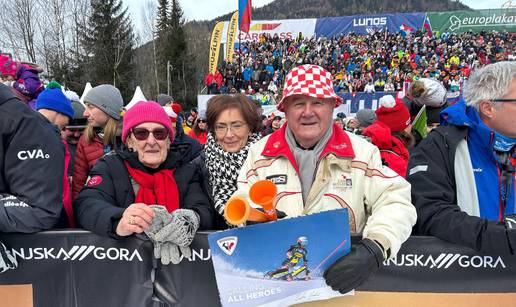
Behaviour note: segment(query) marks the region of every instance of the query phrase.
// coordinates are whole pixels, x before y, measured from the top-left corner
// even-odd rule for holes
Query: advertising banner
[[[331,37],[349,33],[353,33],[365,35],[373,31],[386,30],[389,32],[394,33],[398,32],[403,29],[408,29],[417,30],[422,28],[425,20],[426,14],[424,13],[407,13],[405,14],[388,14],[366,15],[360,15],[336,17],[318,18],[315,28],[315,35],[318,37]]]
[[[248,33],[239,31],[239,37],[241,42],[250,41],[258,41],[261,34],[270,34],[272,38],[276,33],[280,39],[294,39],[298,37],[299,33],[301,33],[303,37],[313,37],[315,28],[316,20],[314,17],[309,19],[297,19],[275,20],[255,20],[251,21],[251,25]],[[229,22],[224,22],[224,34],[222,43],[227,43],[226,34],[228,30]]]
[[[34,234],[0,234],[0,239],[8,248],[11,254],[15,256],[18,262],[18,268],[0,274],[0,289],[4,285],[32,285],[34,306],[70,307],[110,306],[129,307],[154,306],[152,299],[153,291],[153,284],[151,279],[152,261],[152,244],[148,241],[136,240],[116,240],[98,236],[85,231],[54,231]]]
[[[225,61],[228,62],[233,62],[234,49],[235,45],[235,39],[237,34],[238,16],[238,11],[236,11],[232,16],[228,25],[227,35],[227,39],[226,40],[228,43],[226,49],[225,47],[226,53]]]
[[[468,31],[472,31],[477,33],[481,31],[499,31],[516,32],[516,9],[491,9],[487,10],[463,11],[437,12],[432,12],[427,14],[430,21],[433,31],[437,31],[441,34],[445,32],[456,33],[460,33]]]
[[[285,306],[315,300],[326,299],[342,295],[327,286],[323,277],[324,270],[339,258],[349,252],[350,248],[348,217],[348,209],[340,209],[294,218],[286,219],[213,233],[208,238],[221,302],[223,306],[253,306],[262,305]]]
[[[116,240],[83,231],[51,231],[32,234],[0,234],[0,240],[17,259],[19,267],[0,274],[0,294],[2,307],[82,307],[99,306],[122,307],[156,307],[221,306],[212,259],[219,257],[222,252],[218,244],[211,251],[208,242],[209,232],[199,232],[191,245],[192,257],[181,261],[179,265],[162,265],[153,256],[152,243],[132,237],[122,240]],[[353,296],[339,296],[324,302],[324,306],[437,306],[469,306],[512,306],[516,300],[516,256],[479,253],[466,247],[445,242],[433,237],[410,237],[402,246],[396,257],[384,262],[380,269],[355,291]],[[287,239],[285,233],[285,244],[277,247],[277,256],[265,257],[262,252],[270,243],[256,242],[254,249],[255,262],[262,263],[264,270],[280,266],[290,245],[297,243]],[[319,238],[310,239],[308,234],[307,261],[314,272],[319,258],[313,248]],[[302,306],[322,306],[320,301],[306,303]],[[237,291],[248,291],[251,284],[243,284]],[[290,284],[303,285],[311,280],[291,281]],[[317,225],[322,230],[327,227],[328,219]],[[266,282],[277,281],[286,284],[290,282],[282,280],[262,279]],[[239,245],[246,242],[239,241],[233,255],[239,254]],[[332,235],[320,241],[333,241]],[[258,294],[264,288],[250,289]],[[360,239],[359,235],[353,236],[352,241]],[[323,299],[316,290],[316,299]],[[249,246],[246,253],[252,254]],[[259,301],[254,299],[248,302],[253,303]],[[326,261],[331,265],[333,259]],[[273,234],[271,238],[280,236]]]
[[[222,40],[222,32],[224,25],[224,23],[220,22],[215,25],[211,37],[209,52],[209,72],[213,74],[215,74],[217,67],[219,57],[221,38]]]

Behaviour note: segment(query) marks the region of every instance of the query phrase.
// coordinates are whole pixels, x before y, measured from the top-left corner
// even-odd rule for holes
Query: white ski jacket
[[[382,165],[378,148],[360,137],[347,133],[337,126],[333,126],[333,133],[319,158],[314,181],[305,203],[303,204],[298,168],[293,155],[285,138],[285,126],[253,145],[240,172],[238,180],[238,189],[233,195],[248,196],[249,188],[258,180],[271,180],[278,186],[277,209],[286,213],[287,217],[292,217],[340,208],[349,208],[349,226],[352,233],[363,233],[363,237],[377,241],[390,257],[394,257],[402,244],[411,234],[412,227],[416,221],[416,210],[411,203],[410,184],[390,169]]]

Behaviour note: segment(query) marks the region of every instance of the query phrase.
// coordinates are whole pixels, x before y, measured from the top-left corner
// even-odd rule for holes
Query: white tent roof
[[[89,91],[92,89],[92,86],[90,82],[87,82],[84,90],[80,98],[80,102],[84,105],[84,99]]]
[[[137,102],[141,101],[145,101],[147,100],[144,95],[140,87],[138,86],[137,86],[134,93],[133,97],[130,102],[125,106],[126,110],[128,110],[134,106]]]

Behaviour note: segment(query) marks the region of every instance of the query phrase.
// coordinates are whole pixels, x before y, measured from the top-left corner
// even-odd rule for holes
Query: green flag
[[[418,131],[421,136],[423,139],[427,137],[427,120],[426,109],[426,105],[423,105],[423,106],[418,113],[414,119],[412,123],[413,127],[414,130]]]

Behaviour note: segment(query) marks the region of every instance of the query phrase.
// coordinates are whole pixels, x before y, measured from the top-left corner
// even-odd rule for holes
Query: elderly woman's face
[[[127,140],[127,147],[137,152],[139,161],[146,166],[152,168],[157,168],[166,160],[167,154],[170,147],[170,137],[166,128],[160,124],[148,122],[150,123],[143,123],[133,128],[130,135]]]
[[[234,108],[230,108],[221,112],[216,121],[214,129],[215,131],[216,141],[223,150],[234,153],[239,151],[246,145],[250,130],[240,110]]]

